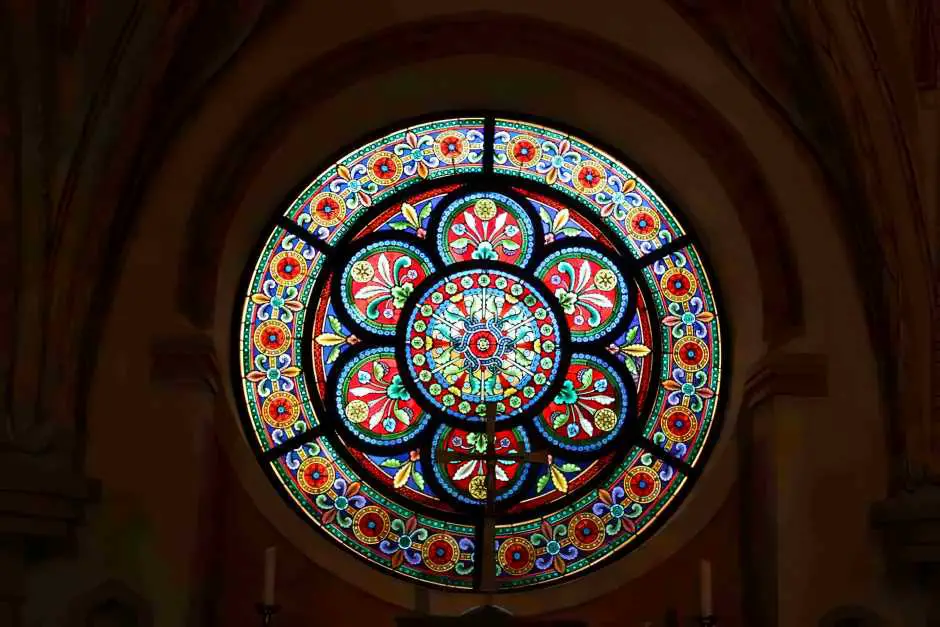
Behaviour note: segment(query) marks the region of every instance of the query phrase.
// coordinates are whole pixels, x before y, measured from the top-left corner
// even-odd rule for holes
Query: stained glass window
[[[312,526],[378,568],[422,583],[451,589],[507,591],[560,582],[629,552],[654,532],[692,486],[718,429],[721,347],[718,310],[700,250],[661,198],[621,160],[572,134],[527,121],[482,116],[437,120],[404,128],[358,148],[324,170],[275,220],[248,272],[243,309],[237,319],[237,375],[246,432],[273,483]]]

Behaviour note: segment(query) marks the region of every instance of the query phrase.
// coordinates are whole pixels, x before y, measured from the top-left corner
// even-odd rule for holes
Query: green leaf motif
[[[401,376],[396,374],[393,378],[391,383],[387,389],[386,394],[389,398],[401,401],[407,401],[411,398],[409,393],[402,382]]]
[[[398,468],[402,466],[402,461],[398,459],[394,458],[389,458],[380,462],[380,466],[388,468]]]
[[[373,378],[377,381],[382,381],[387,373],[387,368],[383,362],[379,361],[374,361],[372,367],[372,372]]]
[[[577,400],[578,396],[573,384],[570,380],[566,379],[563,382],[562,386],[555,398],[556,403],[569,405],[574,404]]]
[[[624,361],[625,366],[631,375],[635,377],[639,374],[635,363],[634,358],[627,355]]]
[[[545,474],[538,480],[536,488],[537,488],[537,493],[543,492],[548,484],[550,478],[548,474]]]
[[[625,339],[625,343],[632,343],[635,339],[637,335],[639,328],[638,326],[635,326],[630,329],[626,335]]]
[[[424,490],[426,485],[423,477],[419,472],[413,471],[412,475],[412,479],[419,489]]]
[[[409,413],[400,408],[396,407],[393,411],[394,415],[404,426],[408,426],[410,422],[410,417]]]
[[[326,361],[327,364],[330,364],[336,361],[341,352],[339,345],[332,348],[332,349]]]
[[[331,328],[333,332],[338,334],[343,335],[342,325],[336,316],[330,315],[328,319]]]
[[[579,376],[579,380],[582,387],[586,388],[590,386],[593,380],[593,374],[591,368],[586,368],[581,371]]]
[[[391,287],[391,292],[393,300],[393,304],[396,308],[401,309],[408,297],[413,292],[413,283],[409,282],[399,286]]]
[[[571,473],[580,471],[581,469],[580,467],[572,463],[566,463],[560,466],[561,471],[567,473]]]

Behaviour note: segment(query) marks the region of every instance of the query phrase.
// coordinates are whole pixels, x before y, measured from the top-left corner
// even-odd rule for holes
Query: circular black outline
[[[582,130],[550,118],[497,109],[479,108],[474,110],[448,109],[398,120],[375,130],[336,150],[286,193],[270,221],[270,227],[261,232],[253,249],[255,253],[244,268],[239,285],[250,286],[257,259],[284,214],[280,207],[290,206],[317,176],[355,149],[397,131],[414,125],[455,118],[482,119],[484,126],[484,153],[481,173],[465,173],[418,182],[390,194],[383,202],[391,203],[407,194],[417,195],[430,188],[451,184],[466,185],[467,179],[482,182],[489,180],[501,188],[508,182],[514,187],[531,190],[537,186],[537,193],[565,204],[573,203],[589,213],[590,207],[581,200],[528,179],[492,172],[492,133],[496,119],[535,124],[574,137],[590,145],[626,167],[643,180],[668,209],[683,231],[687,242],[684,246],[694,249],[708,281],[716,316],[720,316],[720,344],[724,354],[733,354],[732,324],[720,305],[724,300],[721,286],[713,282],[714,271],[704,251],[699,247],[694,225],[679,203],[674,202],[669,186],[660,183],[618,149]],[[685,485],[644,529],[642,538],[621,549],[607,559],[559,579],[502,589],[496,592],[515,592],[541,587],[548,588],[573,581],[627,556],[656,534],[662,525],[673,516],[690,492],[724,431],[727,395],[719,392],[708,437],[699,450],[697,466],[680,469],[685,479]],[[281,493],[287,506],[319,532],[328,535],[301,506],[294,501],[275,468],[279,456],[269,458],[271,450],[264,450],[254,443],[255,454],[273,489]],[[380,565],[355,552],[355,556],[387,575],[410,583],[460,594],[478,593],[479,584],[478,553],[471,588],[457,588],[409,576]],[[254,424],[247,403],[237,402],[240,421],[250,443],[256,441]],[[231,382],[236,400],[241,394],[241,350],[232,352]],[[668,463],[684,464],[647,442],[637,439],[631,446],[637,446]],[[240,345],[243,309],[235,306],[230,317],[236,344]],[[654,364],[661,365],[662,325],[650,325],[656,340],[653,344]],[[322,428],[316,426],[288,442],[298,447],[320,433]],[[640,415],[648,415],[657,395],[655,389],[650,389]],[[644,280],[638,284],[651,308],[655,302]],[[722,364],[724,386],[732,377],[732,363]],[[605,233],[612,245],[622,252],[627,247],[617,238]],[[308,397],[315,410],[324,411],[317,395],[310,395],[308,389]],[[312,361],[312,350],[302,350],[301,357],[306,372],[306,362]],[[568,507],[568,499],[553,502],[560,508]],[[477,523],[475,543],[479,547],[481,528]],[[294,339],[310,338],[305,322],[303,335]],[[593,223],[594,228],[607,232],[606,225]],[[633,265],[640,269],[649,264],[634,261]],[[440,511],[434,511],[436,517],[446,520]],[[324,260],[324,269],[329,268],[328,254]],[[475,523],[462,520],[462,524],[472,527]],[[625,259],[632,259],[632,253],[626,251]],[[321,277],[332,273],[321,272]]]
[[[545,446],[554,449],[552,455],[556,449],[564,460],[583,461],[595,459],[603,456],[615,449],[629,445],[636,435],[635,426],[640,417],[638,406],[638,391],[633,378],[621,363],[611,358],[608,354],[586,352],[576,350],[572,352],[571,359],[582,355],[597,359],[614,372],[622,381],[626,390],[628,398],[625,404],[626,413],[623,426],[610,441],[595,449],[584,451],[572,451],[565,449],[544,436],[534,423],[538,421],[538,417],[533,416],[533,430],[537,439],[542,441]]]
[[[631,264],[625,264],[618,258],[613,258],[608,250],[595,241],[582,237],[566,237],[545,247],[543,261],[553,254],[558,253],[570,248],[583,248],[599,254],[612,263],[613,266],[628,283],[628,291],[624,311],[620,320],[609,329],[598,337],[584,341],[576,341],[572,338],[572,344],[577,347],[586,347],[590,349],[595,349],[615,338],[630,325],[637,311],[638,286],[642,279],[638,268]],[[630,289],[631,282],[636,289]]]
[[[443,267],[457,263],[446,260],[441,256],[437,239],[441,236],[441,231],[444,215],[453,205],[469,195],[480,193],[490,193],[505,196],[519,205],[533,227],[531,247],[531,252],[525,264],[508,264],[515,268],[531,268],[535,260],[539,259],[543,253],[544,241],[544,230],[541,225],[541,219],[529,200],[507,187],[491,185],[485,180],[475,180],[466,186],[451,192],[439,202],[440,210],[433,213],[430,217],[427,230],[427,239],[437,258]]]
[[[346,241],[339,247],[340,253],[331,265],[330,274],[337,279],[331,282],[329,296],[335,304],[333,308],[337,316],[346,327],[354,331],[359,339],[371,341],[374,345],[391,344],[395,339],[395,334],[389,335],[380,334],[368,328],[355,319],[344,307],[338,305],[344,302],[342,280],[349,264],[355,256],[368,246],[380,242],[401,243],[416,248],[428,257],[433,264],[432,273],[440,266],[440,261],[429,255],[420,239],[405,233],[388,234],[383,231],[375,231],[355,240],[355,248],[352,241]]]
[[[484,516],[485,503],[467,503],[456,498],[443,485],[433,468],[428,468],[428,476],[424,479],[433,483],[439,497],[453,506],[459,511],[465,512],[475,520],[477,525],[481,524]],[[424,443],[421,449],[421,459],[428,459],[430,463],[434,458],[434,435],[443,428],[466,430],[461,427],[439,422],[433,432]],[[522,478],[516,490],[516,496],[524,494],[533,478],[533,472],[527,472],[526,476]],[[494,501],[494,511],[496,515],[509,509],[505,499]],[[525,426],[520,425],[511,429],[520,429],[529,441],[530,451],[534,449],[532,435]],[[467,431],[472,432],[480,433],[480,431]]]

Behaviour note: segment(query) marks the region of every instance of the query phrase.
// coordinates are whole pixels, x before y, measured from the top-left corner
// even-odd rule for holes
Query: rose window
[[[395,575],[446,588],[504,591],[559,582],[629,552],[654,532],[696,480],[718,429],[721,343],[717,305],[700,251],[663,200],[632,170],[606,152],[567,133],[520,120],[469,117],[410,126],[360,147],[324,170],[276,219],[249,271],[243,311],[237,322],[237,358],[245,429],[274,484],[310,524],[356,555]]]

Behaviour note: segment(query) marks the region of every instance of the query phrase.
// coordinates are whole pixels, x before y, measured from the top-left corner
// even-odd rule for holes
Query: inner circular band
[[[439,410],[458,418],[481,420],[487,404],[496,404],[498,420],[518,415],[534,405],[551,385],[558,373],[561,334],[559,324],[546,299],[532,283],[510,272],[492,269],[470,269],[454,273],[441,279],[422,292],[410,317],[405,323],[405,352],[408,369],[424,400]]]

